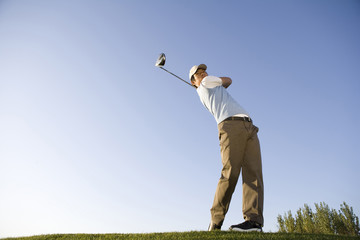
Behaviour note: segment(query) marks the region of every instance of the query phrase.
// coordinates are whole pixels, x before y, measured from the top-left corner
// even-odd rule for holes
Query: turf
[[[354,239],[360,240],[360,236],[343,236],[335,235],[313,234],[298,234],[276,233],[242,233],[226,231],[204,232],[206,231],[194,231],[192,232],[178,232],[158,233],[136,234],[63,234],[43,235],[26,237],[12,238],[6,238],[1,240],[73,240],[149,240],[219,240],[217,239],[226,240],[239,239],[248,240],[346,240],[350,240]]]

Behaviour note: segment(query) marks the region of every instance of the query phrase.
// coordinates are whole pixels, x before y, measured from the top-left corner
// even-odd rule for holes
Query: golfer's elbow
[[[223,87],[228,88],[232,83],[232,79],[228,77],[221,77],[222,81],[222,85]]]

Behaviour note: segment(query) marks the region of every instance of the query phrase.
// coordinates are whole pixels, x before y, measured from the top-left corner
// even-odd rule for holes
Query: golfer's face
[[[200,69],[194,74],[195,82],[201,83],[201,82],[203,79],[204,78],[209,75],[207,73],[205,70],[201,69]]]

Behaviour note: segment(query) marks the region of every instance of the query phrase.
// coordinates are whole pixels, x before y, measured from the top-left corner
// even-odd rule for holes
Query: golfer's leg
[[[243,212],[245,220],[250,220],[255,221],[263,225],[263,210],[264,192],[263,183],[262,168],[260,148],[259,140],[257,134],[258,128],[254,126],[250,123],[247,123],[250,135],[245,152],[244,161],[242,170],[243,186]]]
[[[228,122],[219,124],[219,133],[221,152],[222,161],[223,167],[221,173],[221,177],[219,180],[216,191],[212,208],[211,207],[212,222],[220,226],[222,225],[223,221],[228,210],[232,195],[236,186],[240,172],[241,168],[241,161],[244,154],[246,138],[242,132],[246,130],[239,127],[239,121],[228,121]]]

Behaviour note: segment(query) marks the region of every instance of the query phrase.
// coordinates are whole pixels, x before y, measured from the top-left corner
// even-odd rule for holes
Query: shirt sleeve
[[[223,85],[222,84],[222,82],[221,78],[213,76],[208,76],[204,78],[201,83],[204,87],[209,88],[213,88],[219,86]]]

